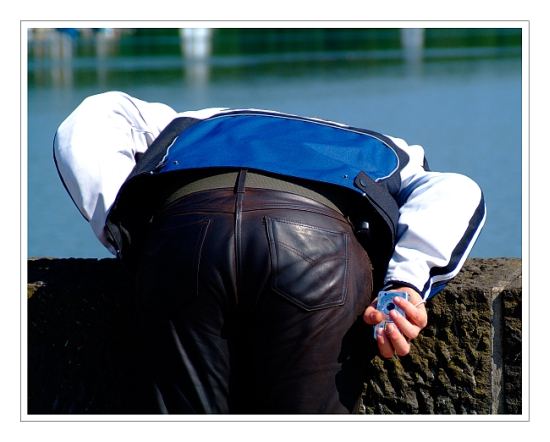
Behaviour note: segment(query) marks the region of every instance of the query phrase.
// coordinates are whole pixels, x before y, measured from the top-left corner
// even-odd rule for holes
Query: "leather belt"
[[[331,208],[342,214],[341,210],[329,199],[320,193],[291,181],[266,175],[256,172],[247,171],[246,178],[245,187],[251,188],[272,190],[293,193],[313,200]],[[240,171],[232,171],[213,175],[193,181],[181,187],[169,196],[164,204],[168,204],[193,193],[210,190],[228,188],[234,188]]]

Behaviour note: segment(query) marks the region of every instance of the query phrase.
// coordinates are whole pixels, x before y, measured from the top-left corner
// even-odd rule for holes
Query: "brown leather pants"
[[[158,413],[237,413],[242,414],[349,413],[354,411],[362,390],[366,349],[376,344],[360,318],[372,295],[372,270],[368,255],[355,238],[351,225],[338,212],[310,199],[287,192],[245,188],[240,191],[222,189],[197,192],[170,203],[153,221],[138,267],[138,300],[142,317],[143,338],[146,344],[142,353],[147,367]]]

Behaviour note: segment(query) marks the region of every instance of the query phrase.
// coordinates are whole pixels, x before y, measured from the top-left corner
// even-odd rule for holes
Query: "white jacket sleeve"
[[[85,219],[89,221],[94,232],[101,242],[113,253],[113,249],[106,239],[104,231],[105,221],[119,189],[136,164],[136,155],[145,151],[153,141],[175,116],[176,112],[165,104],[144,102],[121,92],[107,92],[86,98],[59,126],[54,139],[54,159],[61,178],[70,195]]]
[[[397,145],[409,155],[409,163],[401,170],[401,187],[397,196],[400,212],[397,230],[397,240],[384,282],[386,286],[409,286],[415,289],[426,299],[434,295],[443,288],[448,281],[457,275],[476,240],[484,223],[486,211],[482,192],[477,184],[469,178],[461,174],[432,172],[425,169],[424,150],[419,146],[409,146],[403,139],[391,138]]]

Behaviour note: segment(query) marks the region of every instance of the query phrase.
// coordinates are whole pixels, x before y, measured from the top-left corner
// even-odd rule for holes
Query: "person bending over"
[[[424,302],[436,294],[459,272],[485,221],[485,205],[479,185],[464,175],[429,171],[422,147],[377,132],[330,121],[266,110],[214,108],[179,113],[164,104],[147,102],[116,90],[88,97],[59,125],[54,141],[54,160],[67,191],[102,243],[134,271],[143,360],[157,413],[354,413],[363,387],[366,349],[376,343],[381,357],[405,356],[428,320]],[[375,340],[371,326],[387,319],[374,304],[380,290],[408,293],[408,299],[394,299],[403,314],[392,311],[387,328],[379,327]]]

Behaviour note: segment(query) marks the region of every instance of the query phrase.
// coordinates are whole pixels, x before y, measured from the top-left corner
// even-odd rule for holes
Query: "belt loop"
[[[240,169],[236,182],[235,189],[235,193],[244,193],[245,191],[245,187],[246,179],[247,169]]]

